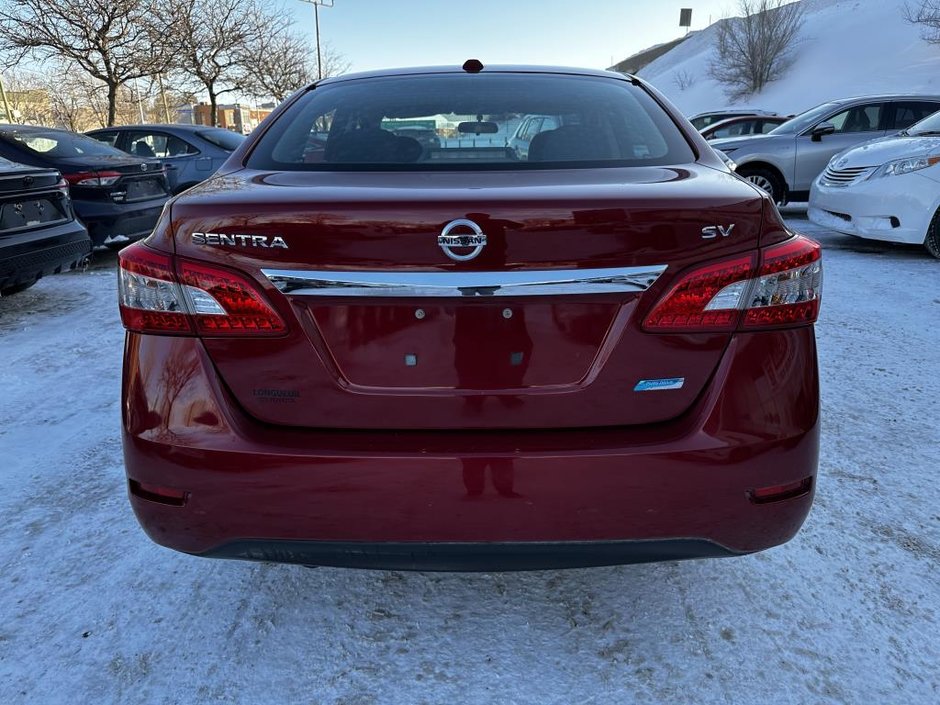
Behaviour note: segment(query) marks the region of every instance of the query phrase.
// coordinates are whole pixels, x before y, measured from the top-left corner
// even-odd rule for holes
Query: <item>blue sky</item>
[[[421,65],[459,64],[471,56],[487,63],[533,63],[605,68],[641,49],[680,36],[679,8],[693,8],[693,29],[699,29],[731,12],[737,2],[731,0],[337,0],[334,7],[320,9],[321,37],[353,63],[352,70]],[[299,27],[313,32],[313,7],[300,0],[282,0],[296,15]]]

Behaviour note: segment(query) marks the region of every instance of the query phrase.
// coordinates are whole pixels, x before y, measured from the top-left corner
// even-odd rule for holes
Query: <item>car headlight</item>
[[[940,153],[931,153],[892,161],[882,165],[877,169],[873,173],[870,178],[875,178],[896,175],[901,175],[927,168],[936,164],[940,163]]]

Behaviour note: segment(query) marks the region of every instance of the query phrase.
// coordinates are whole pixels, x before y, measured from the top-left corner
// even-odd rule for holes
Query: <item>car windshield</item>
[[[399,76],[342,81],[310,90],[261,137],[247,164],[251,168],[297,170],[354,170],[513,169],[557,167],[659,165],[686,163],[694,159],[692,149],[669,116],[643,89],[623,80],[585,76],[494,73],[482,74]]]
[[[213,129],[199,130],[196,132],[200,137],[213,144],[227,151],[233,151],[239,147],[246,138],[244,135],[221,128],[211,128]]]
[[[53,158],[62,158],[92,156],[106,156],[127,157],[127,154],[90,137],[58,130],[14,130],[3,131],[3,136],[40,155]]]
[[[906,130],[907,135],[914,136],[929,135],[934,136],[940,134],[940,111],[932,114],[926,118],[915,124]]]
[[[833,110],[839,107],[841,104],[837,102],[828,102],[810,109],[785,122],[768,133],[772,135],[785,134],[797,134],[814,125],[824,118]]]

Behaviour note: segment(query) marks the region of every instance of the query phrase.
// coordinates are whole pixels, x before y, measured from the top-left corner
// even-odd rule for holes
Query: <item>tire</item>
[[[760,167],[749,168],[745,166],[738,168],[737,173],[751,184],[761,189],[769,194],[775,203],[784,205],[786,201],[786,187],[782,179],[772,170]]]
[[[37,283],[38,279],[30,282],[22,283],[6,288],[0,289],[0,296],[8,296],[19,293],[28,289]]]
[[[940,259],[940,209],[938,209],[929,226],[925,240],[924,245],[928,252],[934,257]]]

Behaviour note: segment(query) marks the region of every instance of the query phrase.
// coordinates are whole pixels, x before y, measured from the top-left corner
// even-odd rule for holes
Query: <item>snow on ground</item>
[[[796,60],[784,77],[766,87],[761,93],[738,102],[749,107],[757,107],[785,114],[797,113],[828,100],[866,94],[893,93],[940,94],[940,46],[927,43],[920,38],[920,29],[906,22],[902,13],[906,0],[803,0],[805,19],[795,54]],[[707,75],[714,56],[716,25],[711,25],[639,71],[641,75],[662,91],[687,115],[732,106],[721,86]],[[693,86],[681,91],[676,83],[676,74],[693,78]]]
[[[890,704],[925,705],[940,702],[940,510],[936,501],[940,446],[936,404],[940,394],[940,265],[917,248],[870,244],[817,230],[796,213],[790,222],[821,236],[826,248],[824,311],[818,330],[823,380],[824,429],[818,499],[803,531],[786,546],[745,558],[535,573],[445,574],[317,569],[196,559],[152,545],[138,528],[125,496],[118,428],[122,332],[116,311],[114,257],[85,272],[52,277],[20,295],[0,300],[0,588],[0,704],[93,703],[403,703],[595,703]]]

